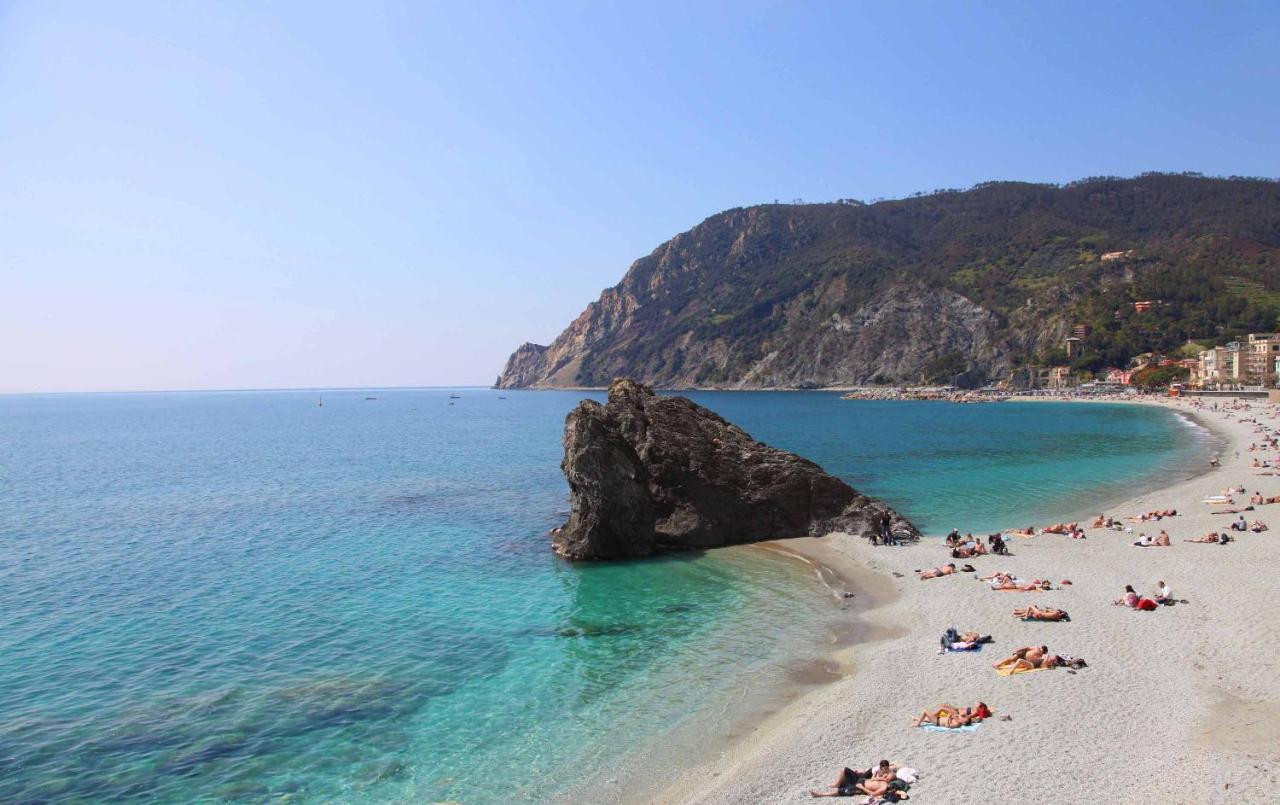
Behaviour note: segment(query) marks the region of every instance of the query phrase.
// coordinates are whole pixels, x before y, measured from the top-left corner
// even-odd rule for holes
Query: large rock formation
[[[562,468],[572,491],[572,515],[566,524],[552,533],[556,552],[571,559],[607,559],[644,556],[668,550],[700,549],[765,540],[839,532],[882,535],[890,532],[901,540],[918,538],[918,529],[886,505],[861,494],[811,461],[761,443],[713,412],[682,397],[659,397],[646,387],[625,378],[611,384],[607,406],[586,399],[566,419]]]
[[[1137,351],[1178,349],[1189,337],[1223,342],[1247,327],[1264,330],[1275,321],[1274,299],[1280,298],[1280,182],[1147,174],[1140,178],[1088,180],[1061,187],[1008,182],[879,203],[775,204],[728,210],[671,239],[638,261],[547,346],[525,344],[512,355],[496,384],[503,388],[601,387],[619,375],[662,388],[804,388],[865,384],[972,383],[1002,378],[1018,365],[1053,360],[1077,325],[1083,325],[1082,367],[1094,371],[1124,363]],[[1154,299],[1164,303],[1139,314],[1132,302]]]

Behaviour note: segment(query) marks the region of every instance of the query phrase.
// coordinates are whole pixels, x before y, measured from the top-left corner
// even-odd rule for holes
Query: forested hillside
[[[959,375],[971,382],[999,378],[1020,364],[1065,361],[1064,340],[1079,323],[1089,331],[1075,364],[1083,370],[1123,364],[1133,355],[1152,349],[1171,350],[1192,339],[1219,343],[1247,332],[1275,330],[1280,310],[1280,183],[1271,180],[1150,174],[1131,179],[1093,178],[1062,186],[1001,182],[877,203],[777,204],[730,210],[713,216],[634,263],[618,285],[606,290],[549,346],[526,344],[513,354],[497,383],[504,387],[599,386],[622,374],[656,386],[800,387],[949,380]]]

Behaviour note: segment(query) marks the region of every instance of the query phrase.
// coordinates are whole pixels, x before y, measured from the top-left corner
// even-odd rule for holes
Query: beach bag
[[[1158,608],[1158,604],[1154,600],[1143,598],[1137,602],[1136,608],[1143,611],[1153,611]]]

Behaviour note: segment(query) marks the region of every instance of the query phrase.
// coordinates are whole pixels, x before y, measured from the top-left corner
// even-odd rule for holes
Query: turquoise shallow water
[[[558,468],[563,417],[581,393],[465,391],[451,406],[445,390],[327,391],[319,408],[315,392],[0,396],[0,801],[501,801],[546,799],[673,728],[699,718],[728,691],[784,681],[795,647],[820,643],[833,611],[807,569],[750,550],[620,565],[573,567],[552,557],[545,533],[567,514],[567,492]],[[1115,498],[1203,464],[1209,441],[1168,412],[1117,406],[847,402],[823,393],[702,393],[691,395],[766,441],[805,454],[861,488],[888,499],[929,530],[979,530],[1056,518],[1078,509],[1080,497]]]

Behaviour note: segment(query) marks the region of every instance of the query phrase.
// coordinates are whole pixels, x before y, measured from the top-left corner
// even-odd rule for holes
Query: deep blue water
[[[553,558],[546,533],[567,515],[567,491],[558,467],[563,417],[583,393],[463,391],[451,406],[446,389],[324,392],[275,392],[0,396],[0,801],[258,801],[287,794],[292,802],[543,800],[681,724],[697,719],[731,687],[779,682],[796,647],[818,643],[834,612],[808,570],[754,551],[734,550],[621,565],[573,566]],[[868,493],[883,496],[931,532],[1042,523],[1080,510],[1082,498],[1115,499],[1203,462],[1208,442],[1171,413],[1120,406],[847,402],[825,393],[701,393],[690,395],[764,440],[810,457]]]

